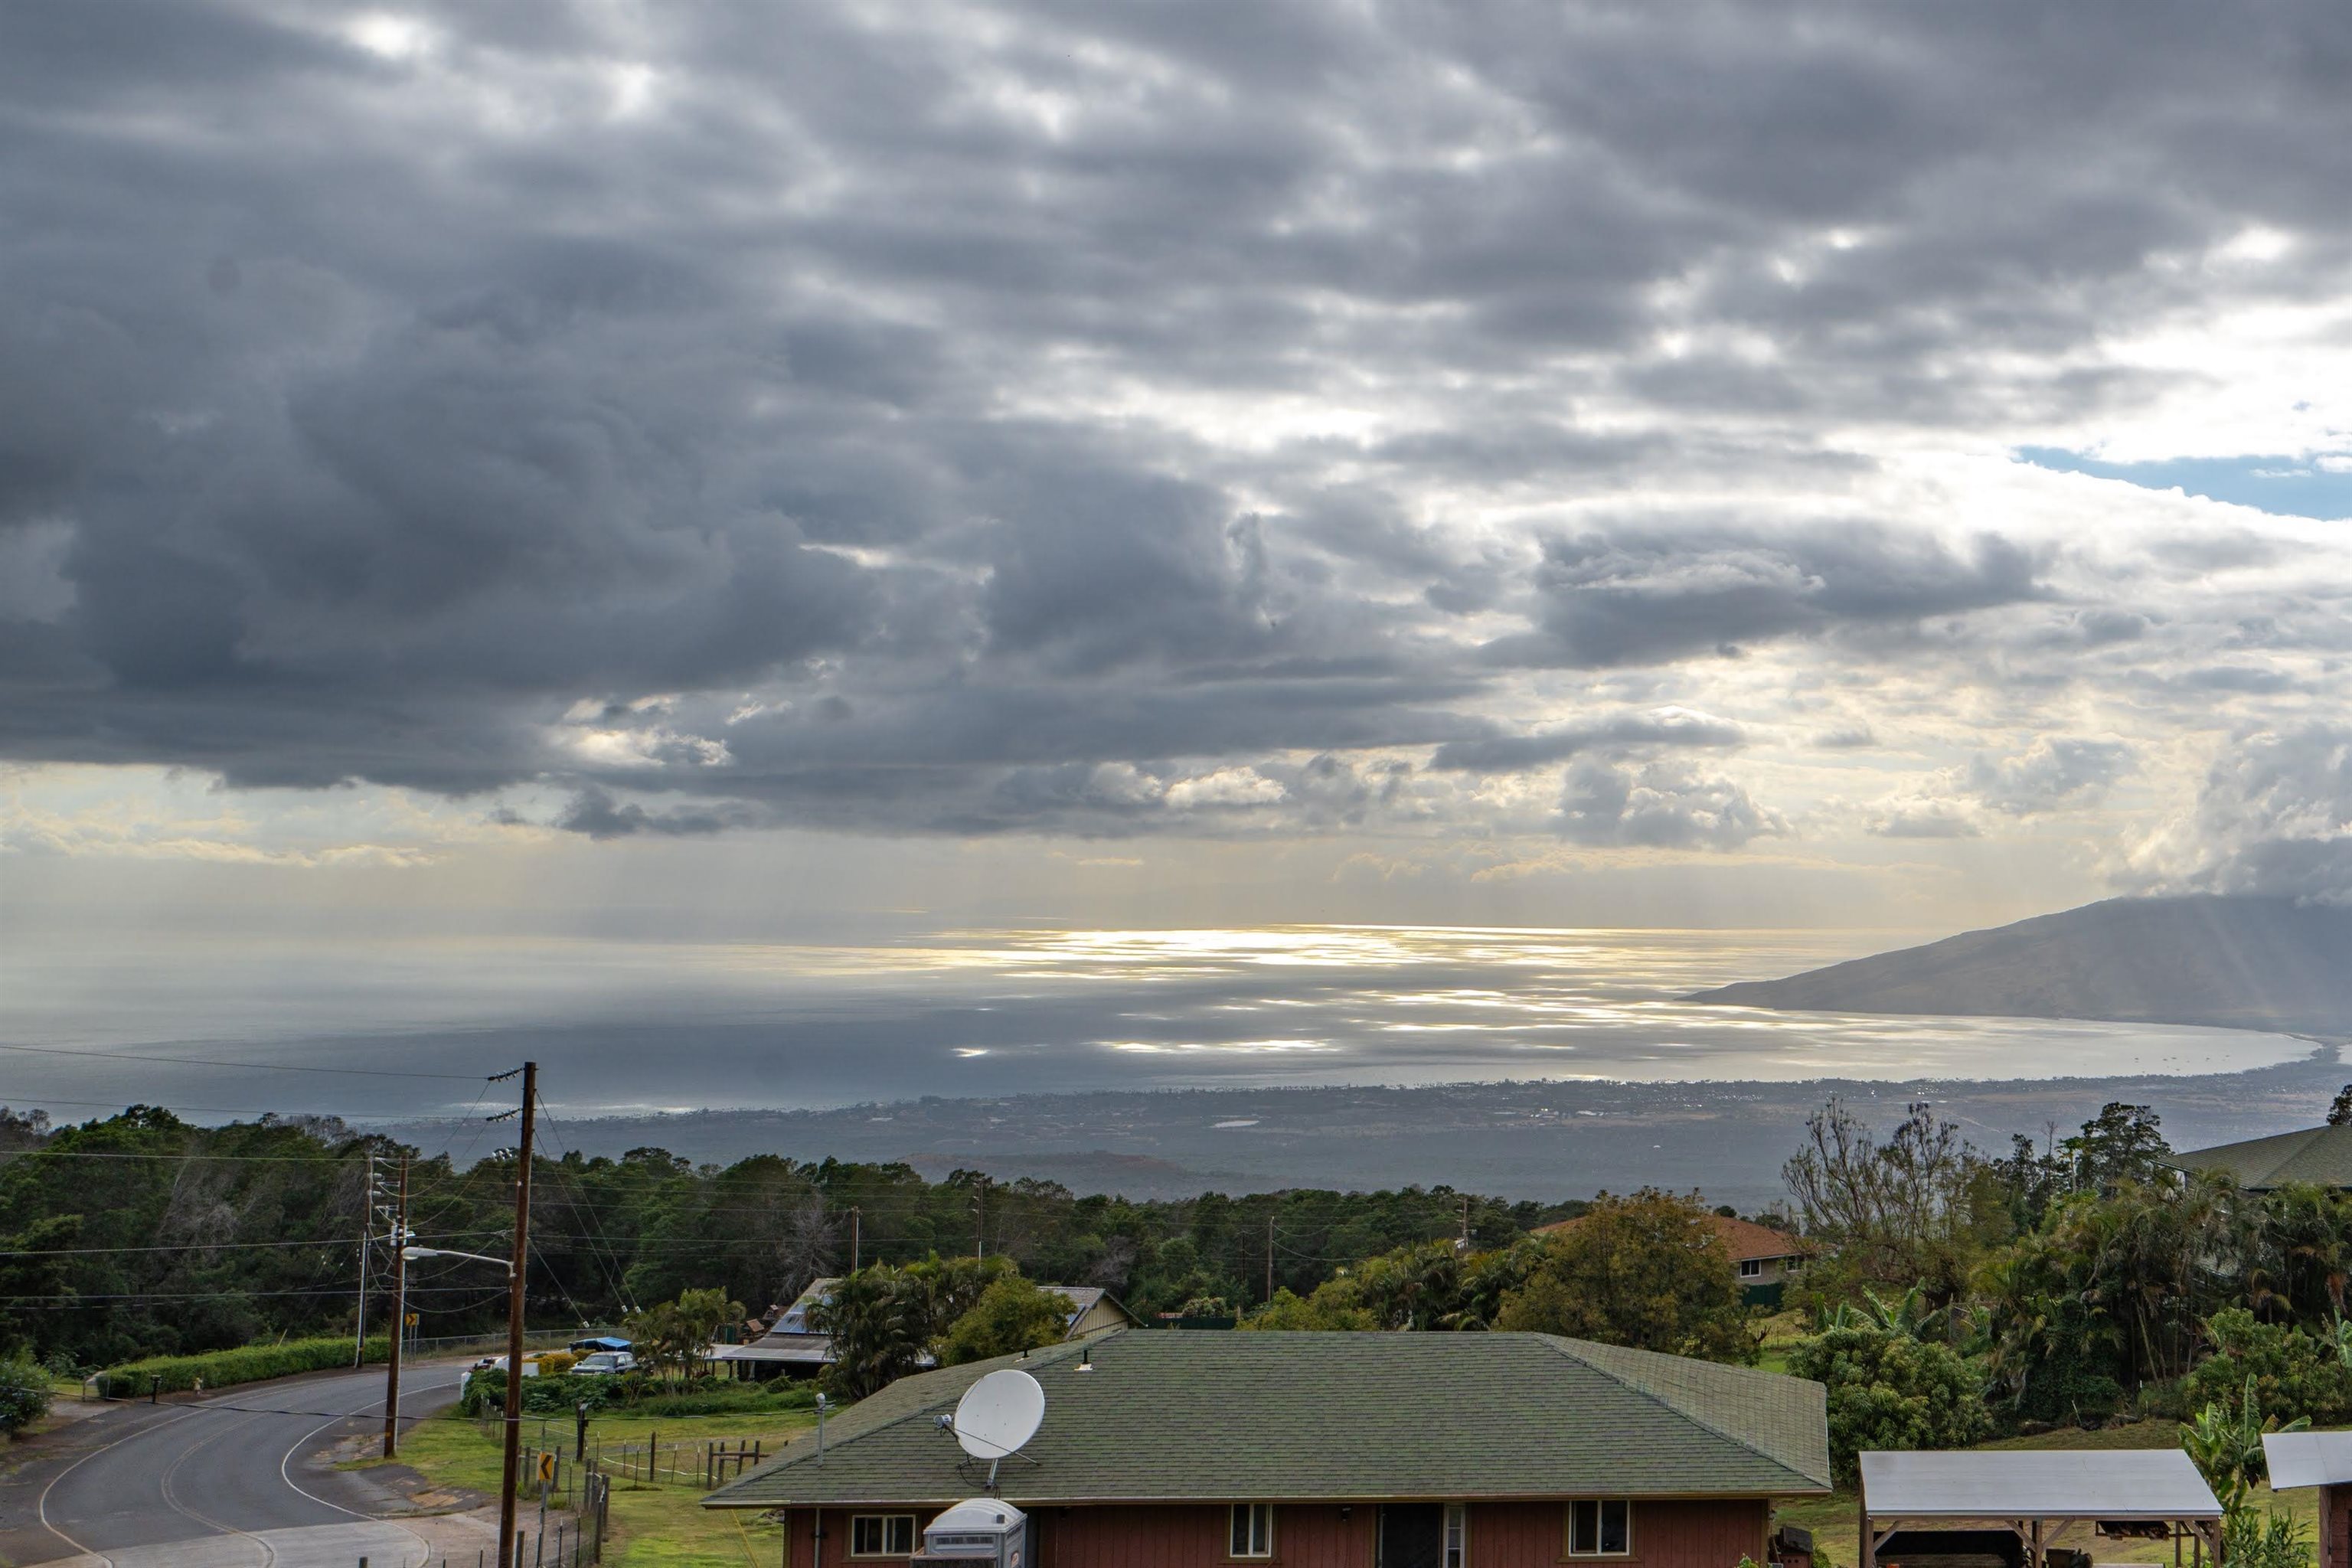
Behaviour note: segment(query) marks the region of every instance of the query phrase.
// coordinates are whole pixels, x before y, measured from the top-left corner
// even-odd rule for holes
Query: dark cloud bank
[[[1942,430],[2127,405],[2148,388],[2070,354],[2204,298],[2191,258],[2254,226],[2297,241],[2245,298],[2321,299],[2339,288],[2352,216],[2352,16],[2337,5],[1971,7],[1195,5],[770,8],[419,5],[362,20],[341,7],[80,0],[0,16],[0,749],[12,760],[187,764],[241,784],[319,788],[353,778],[468,796],[533,784],[561,803],[537,819],[601,838],[798,823],[893,831],[1125,831],[1272,808],[1303,827],[1412,811],[1420,784],[1558,768],[1556,830],[1578,844],[1733,848],[1788,826],[1715,766],[1748,731],[1675,698],[1513,711],[1510,681],[1731,660],[1796,644],[1870,665],[1945,658],[1969,617],[2047,606],[2082,632],[2039,654],[2038,680],[2147,630],[2125,572],[2109,604],[2066,603],[2056,552],[1986,521],[1836,515],[1809,505],[1873,467],[1837,430]],[[2220,885],[2341,889],[2352,869],[2280,846],[2339,837],[2347,773],[2340,733],[2266,739],[2212,779]],[[2070,742],[1969,785],[2000,813],[2080,796],[2128,771],[2124,750]],[[1348,404],[1370,385],[1392,414],[1378,436],[1225,426],[1237,410]],[[1465,526],[1479,500],[1518,508],[1526,549]],[[1682,493],[1713,485],[1773,499],[1752,510]],[[1867,750],[1851,724],[1819,744]]]

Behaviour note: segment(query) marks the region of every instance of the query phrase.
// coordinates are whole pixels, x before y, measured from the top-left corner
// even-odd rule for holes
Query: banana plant
[[[2249,1373],[2240,1405],[2233,1411],[2219,1401],[2207,1404],[2193,1421],[2180,1426],[2182,1447],[2203,1474],[2228,1512],[2233,1513],[2245,1505],[2251,1488],[2267,1475],[2261,1438],[2268,1432],[2294,1432],[2309,1428],[2310,1419],[2303,1416],[2283,1426],[2273,1418],[2265,1419],[2260,1411],[2255,1376]]]

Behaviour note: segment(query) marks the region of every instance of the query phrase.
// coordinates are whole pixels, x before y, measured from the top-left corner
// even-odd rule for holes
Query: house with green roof
[[[2326,1126],[2161,1156],[2158,1163],[2181,1172],[2219,1171],[2228,1175],[2241,1190],[2265,1193],[2288,1184],[2309,1184],[2336,1189],[2352,1189],[2352,1125]]]
[[[1191,1333],[1120,1330],[1040,1351],[910,1376],[830,1418],[767,1464],[709,1495],[705,1507],[782,1511],[787,1519],[786,1568],[887,1568],[918,1555],[927,1523],[950,1506],[988,1491],[991,1466],[968,1458],[947,1424],[964,1391],[988,1372],[1014,1366],[1035,1377],[1046,1398],[1043,1421],[1020,1453],[996,1464],[994,1495],[1027,1516],[1026,1568],[1559,1568],[1564,1565],[1733,1568],[1743,1556],[1767,1563],[1772,1499],[1827,1495],[1832,1486],[1822,1386],[1768,1373],[1534,1333]]]

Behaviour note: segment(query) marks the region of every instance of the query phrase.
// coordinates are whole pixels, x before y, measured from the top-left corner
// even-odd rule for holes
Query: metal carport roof
[[[2273,1490],[2352,1483],[2352,1432],[2300,1432],[2265,1434],[2263,1440]]]
[[[1864,1507],[1873,1519],[2131,1520],[2195,1521],[2221,1519],[2223,1511],[2208,1484],[2184,1452],[2174,1450],[1866,1452],[1860,1456]]]

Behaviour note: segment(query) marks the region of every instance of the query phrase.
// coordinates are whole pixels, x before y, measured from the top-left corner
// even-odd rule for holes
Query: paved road
[[[194,1404],[126,1406],[83,1424],[79,1455],[47,1475],[33,1502],[34,1523],[50,1542],[47,1559],[126,1568],[171,1563],[184,1568],[351,1568],[364,1553],[373,1568],[407,1567],[425,1561],[425,1542],[398,1523],[369,1518],[386,1498],[362,1476],[336,1471],[315,1457],[339,1437],[381,1428],[383,1373],[375,1369],[236,1388]],[[461,1374],[456,1367],[409,1368],[404,1376],[403,1414],[415,1416],[447,1404]]]

